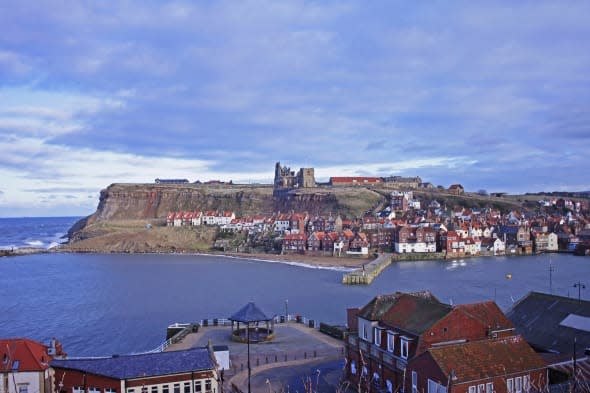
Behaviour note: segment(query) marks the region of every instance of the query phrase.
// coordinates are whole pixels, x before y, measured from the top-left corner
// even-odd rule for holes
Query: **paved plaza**
[[[315,384],[318,379],[317,369],[325,371],[320,373],[321,384],[338,384],[343,358],[343,342],[333,338],[303,324],[292,322],[275,325],[275,338],[269,342],[250,344],[250,358],[252,373],[252,392],[267,391],[272,387],[272,391],[280,391],[282,387],[300,385],[304,378],[311,378]],[[201,327],[197,333],[190,333],[180,342],[170,346],[166,351],[186,349],[194,347],[205,346],[210,342],[215,346],[225,345],[229,348],[231,368],[224,373],[226,392],[232,383],[244,391],[247,391],[247,345],[243,343],[238,343],[231,340],[231,326]]]

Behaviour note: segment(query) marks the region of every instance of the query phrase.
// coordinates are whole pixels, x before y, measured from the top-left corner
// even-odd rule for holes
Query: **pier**
[[[388,253],[381,255],[377,258],[361,268],[343,275],[342,283],[348,285],[367,285],[371,284],[373,280],[380,275],[382,271],[392,263],[392,255]]]

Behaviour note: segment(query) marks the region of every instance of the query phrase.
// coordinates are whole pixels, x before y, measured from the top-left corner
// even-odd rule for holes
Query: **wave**
[[[335,266],[324,266],[311,264],[303,262],[290,261],[269,259],[252,257],[225,255],[220,255],[201,253],[195,253],[194,255],[214,257],[220,257],[250,261],[262,262],[271,263],[276,263],[288,265],[310,269],[335,271],[342,272],[351,272],[357,270],[356,268],[341,267]]]
[[[43,241],[39,240],[32,240],[28,241],[25,241],[26,244],[32,247],[43,247],[45,243]]]

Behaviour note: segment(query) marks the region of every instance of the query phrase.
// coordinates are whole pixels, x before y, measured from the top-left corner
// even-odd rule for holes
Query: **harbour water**
[[[24,218],[0,218],[0,250],[23,248],[27,247],[47,249],[52,248],[68,240],[66,236],[68,229],[81,217],[26,217]]]
[[[167,324],[175,322],[190,322],[202,319],[227,317],[249,301],[254,301],[269,314],[284,314],[287,305],[289,314],[300,314],[312,319],[337,324],[345,324],[346,308],[362,306],[375,295],[400,291],[431,290],[441,301],[454,304],[494,299],[504,310],[529,291],[550,292],[549,262],[553,264],[552,293],[576,298],[579,294],[572,284],[589,277],[590,266],[588,258],[560,254],[523,257],[474,258],[454,261],[430,261],[393,263],[369,286],[346,286],[341,284],[342,271],[310,268],[267,262],[199,255],[57,254],[52,253],[0,258],[0,337],[29,337],[43,342],[54,336],[61,340],[66,351],[73,356],[104,355],[145,351],[158,346],[164,339]],[[589,299],[589,289],[581,292],[582,298]]]

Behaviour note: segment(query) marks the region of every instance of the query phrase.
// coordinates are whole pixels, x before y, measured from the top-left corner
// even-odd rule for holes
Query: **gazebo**
[[[274,322],[273,318],[269,318],[265,313],[252,302],[250,302],[230,317],[232,333],[232,340],[247,343],[247,347],[248,387],[248,393],[251,392],[250,380],[251,376],[250,355],[250,343],[253,342],[271,341],[274,337]],[[259,327],[259,322],[265,322],[266,328]],[[244,329],[240,328],[240,323],[246,324]],[[237,322],[237,327],[234,331],[234,322]],[[255,327],[250,327],[252,323]]]
[[[268,316],[252,302],[250,302],[230,317],[232,340],[235,341],[245,343],[258,343],[272,340],[274,337],[274,319]],[[262,321],[265,325],[265,327],[259,326]],[[240,323],[246,325],[242,328],[240,327]]]

